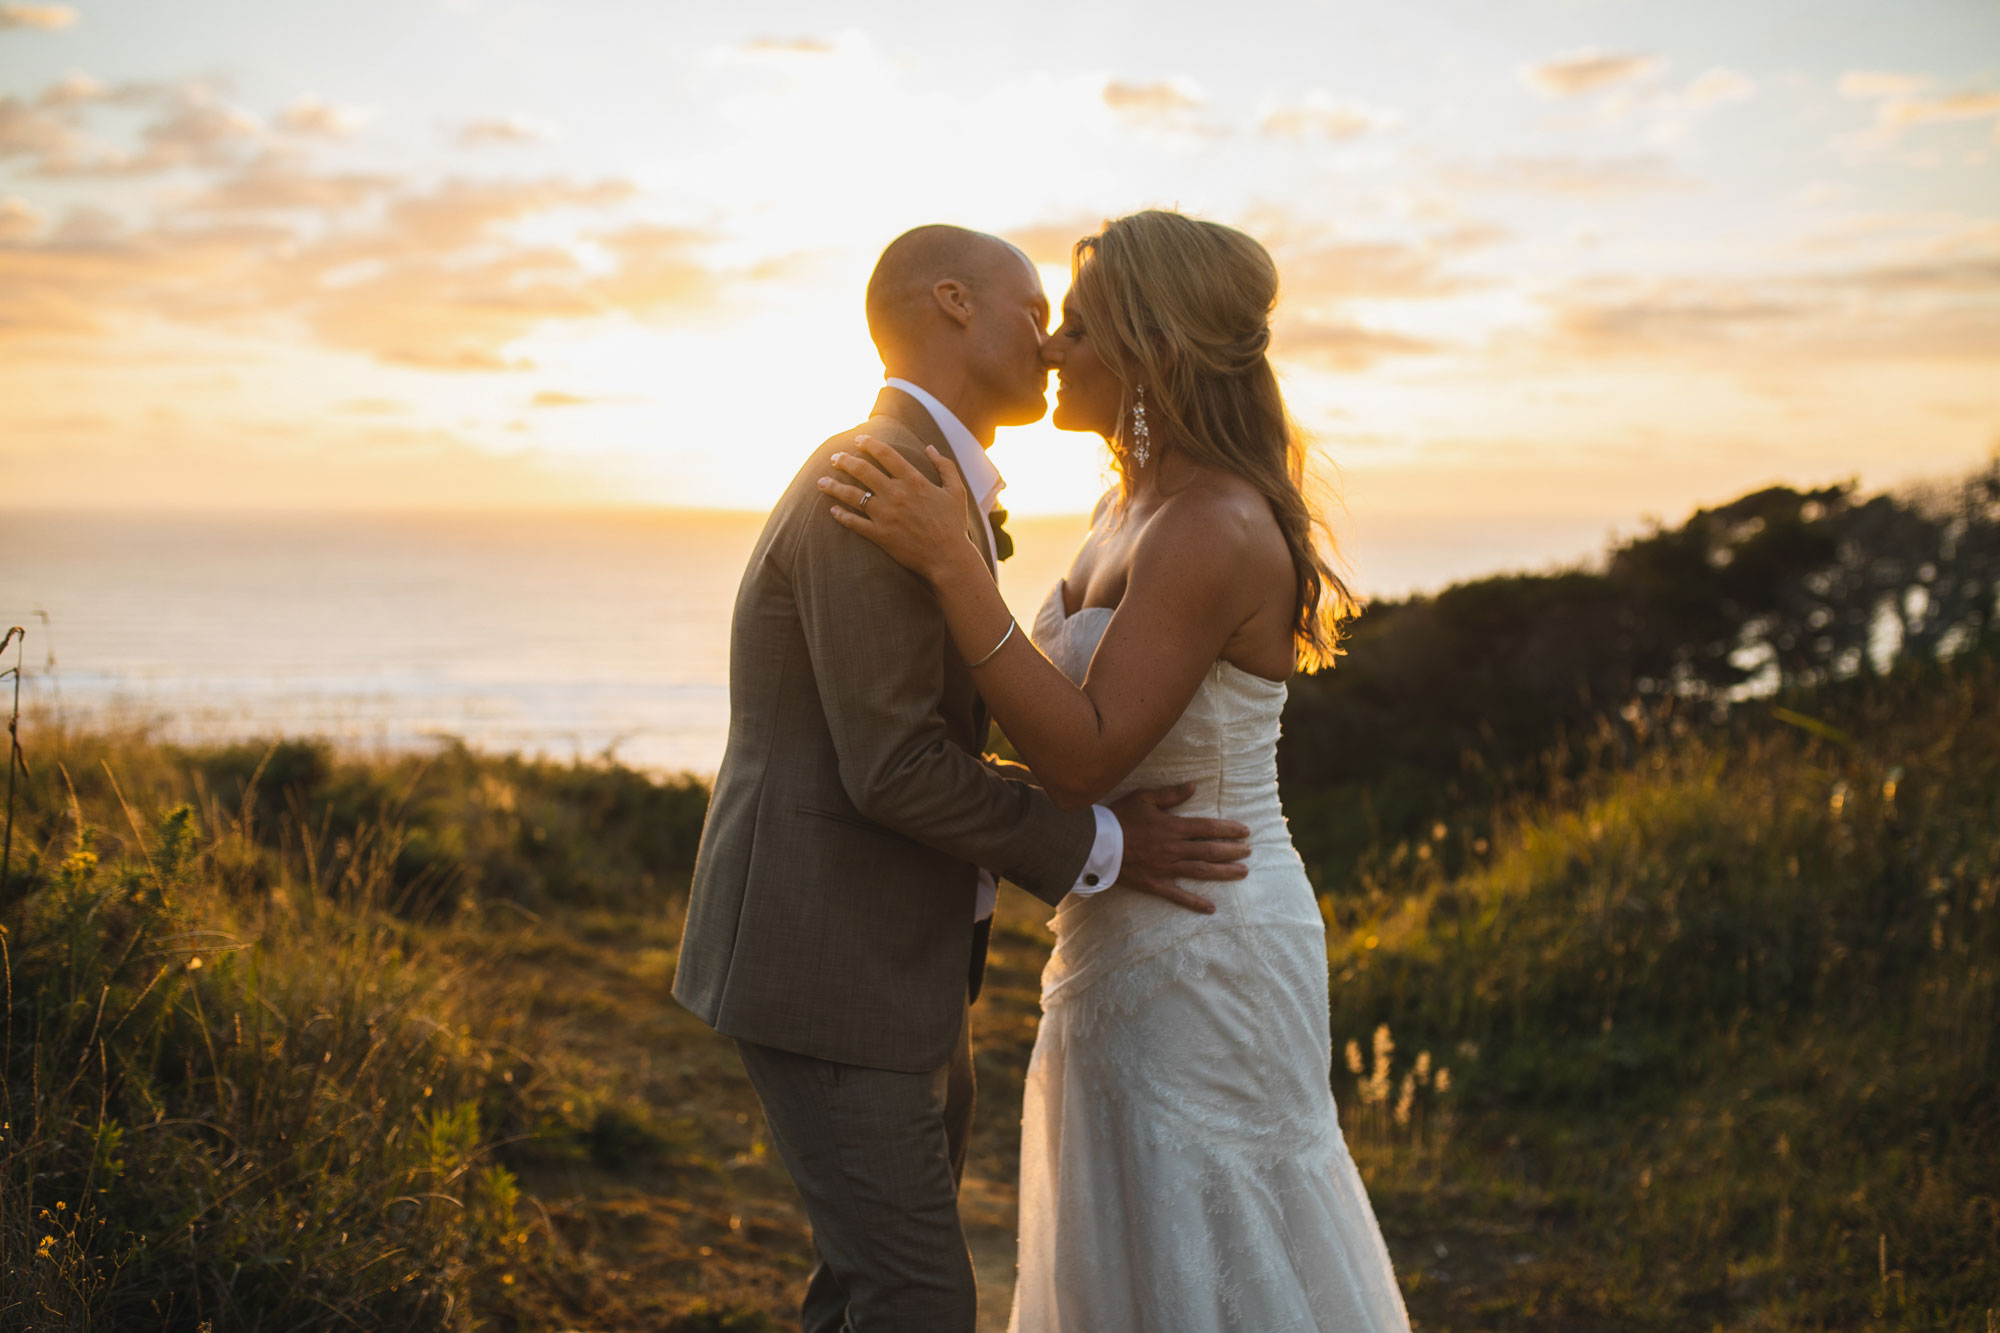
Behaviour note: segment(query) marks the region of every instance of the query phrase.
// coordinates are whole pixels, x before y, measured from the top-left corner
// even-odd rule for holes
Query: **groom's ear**
[[[969,285],[963,279],[945,278],[932,285],[932,296],[947,319],[961,327],[969,326],[973,318],[972,295]]]

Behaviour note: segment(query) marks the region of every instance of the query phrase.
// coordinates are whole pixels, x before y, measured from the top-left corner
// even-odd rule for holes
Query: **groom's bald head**
[[[941,400],[977,438],[990,443],[995,426],[1026,424],[1044,416],[1048,369],[1041,359],[1050,307],[1037,270],[1022,251],[1000,238],[954,226],[928,225],[908,231],[886,247],[872,274],[865,299],[868,327],[890,377],[911,380]]]
[[[916,227],[893,240],[879,258],[869,280],[866,295],[866,318],[871,337],[887,364],[915,355],[953,321],[941,301],[940,284],[955,282],[974,298],[992,294],[998,282],[1018,278],[1023,267],[1032,275],[1034,267],[1023,252],[1001,238],[956,226],[935,224]]]

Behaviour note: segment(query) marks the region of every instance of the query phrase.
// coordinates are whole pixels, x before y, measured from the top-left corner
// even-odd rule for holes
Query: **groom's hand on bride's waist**
[[[1178,886],[1177,880],[1237,881],[1247,876],[1249,828],[1233,821],[1179,816],[1167,812],[1192,797],[1196,785],[1188,782],[1179,786],[1130,793],[1109,807],[1121,825],[1125,847],[1116,886],[1148,893],[1194,911],[1213,913],[1213,903]]]

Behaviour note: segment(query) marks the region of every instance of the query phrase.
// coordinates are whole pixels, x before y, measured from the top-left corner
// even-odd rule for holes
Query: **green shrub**
[[[240,834],[240,843],[218,851],[217,872],[234,893],[253,896],[269,889],[278,858],[299,855],[322,869],[327,893],[349,898],[377,880],[391,909],[416,918],[438,920],[473,902],[500,899],[532,906],[605,906],[646,910],[663,907],[690,876],[709,797],[705,783],[689,775],[656,778],[606,762],[567,762],[481,754],[451,742],[436,754],[374,757],[341,753],[322,740],[278,740],[192,748],[154,743],[142,735],[34,733],[24,743],[51,756],[22,787],[16,829],[16,852],[52,847],[70,829],[72,796],[100,827],[114,855],[124,853],[125,808],[152,809],[188,803],[208,828]]]

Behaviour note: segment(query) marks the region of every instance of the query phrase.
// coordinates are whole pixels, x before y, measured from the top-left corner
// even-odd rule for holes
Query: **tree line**
[[[1679,725],[1725,723],[1749,702],[1885,673],[1902,661],[1944,659],[1992,640],[2000,629],[2000,452],[1986,466],[1957,479],[1864,496],[1855,483],[1811,489],[1772,486],[1621,542],[1593,567],[1492,576],[1455,585],[1435,594],[1375,602],[1355,621],[1338,664],[1292,683],[1278,759],[1295,832],[1310,863],[1336,874],[1368,845],[1417,838],[1453,822],[1473,821],[1506,793],[1541,780],[1606,738],[1628,742],[1666,716]]]

